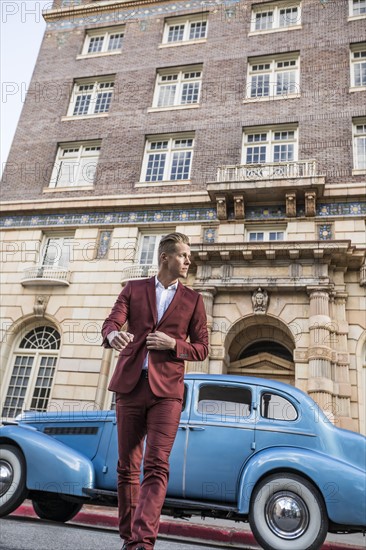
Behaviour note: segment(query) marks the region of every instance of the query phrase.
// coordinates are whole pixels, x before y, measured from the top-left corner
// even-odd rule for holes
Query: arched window
[[[23,409],[28,409],[46,412],[48,404],[57,362],[60,343],[60,335],[57,330],[49,326],[42,326],[29,331],[21,340],[19,346],[14,350],[15,358],[2,413],[2,417],[7,418],[16,417]]]

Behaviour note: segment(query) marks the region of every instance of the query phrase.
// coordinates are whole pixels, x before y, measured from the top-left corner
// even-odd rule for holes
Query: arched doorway
[[[237,374],[249,376],[254,376],[272,379],[295,385],[295,371],[293,357],[295,345],[291,332],[283,322],[273,317],[262,315],[254,315],[241,320],[229,331],[234,334],[229,345],[228,351],[230,360],[228,370],[229,374]]]

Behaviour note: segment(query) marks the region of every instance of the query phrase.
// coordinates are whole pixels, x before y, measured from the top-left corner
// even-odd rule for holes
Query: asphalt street
[[[115,532],[91,528],[82,528],[68,524],[64,525],[55,524],[51,522],[40,522],[36,520],[26,519],[5,518],[0,521],[0,550],[120,550],[121,546],[119,537]],[[155,550],[202,550],[212,548],[212,546],[194,544],[168,540],[158,540],[155,546]]]

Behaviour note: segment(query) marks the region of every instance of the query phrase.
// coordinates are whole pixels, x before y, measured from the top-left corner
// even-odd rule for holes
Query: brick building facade
[[[364,0],[305,0],[198,2],[55,0],[53,9],[44,13],[47,27],[2,182],[3,278],[2,415],[11,418],[23,408],[110,407],[112,398],[106,388],[117,357],[100,346],[99,328],[126,279],[155,274],[158,236],[177,229],[190,235],[194,262],[188,284],[204,294],[212,341],[208,361],[186,367],[204,372],[252,374],[284,380],[307,391],[341,426],[365,432],[366,303],[365,228],[366,198],[366,4]]]

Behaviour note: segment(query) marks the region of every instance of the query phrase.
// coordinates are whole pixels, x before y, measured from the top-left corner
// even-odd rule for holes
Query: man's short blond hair
[[[187,235],[178,232],[174,232],[164,236],[162,238],[160,241],[158,250],[159,264],[160,262],[160,257],[163,252],[167,254],[174,252],[176,244],[183,244],[190,245],[189,239]]]

